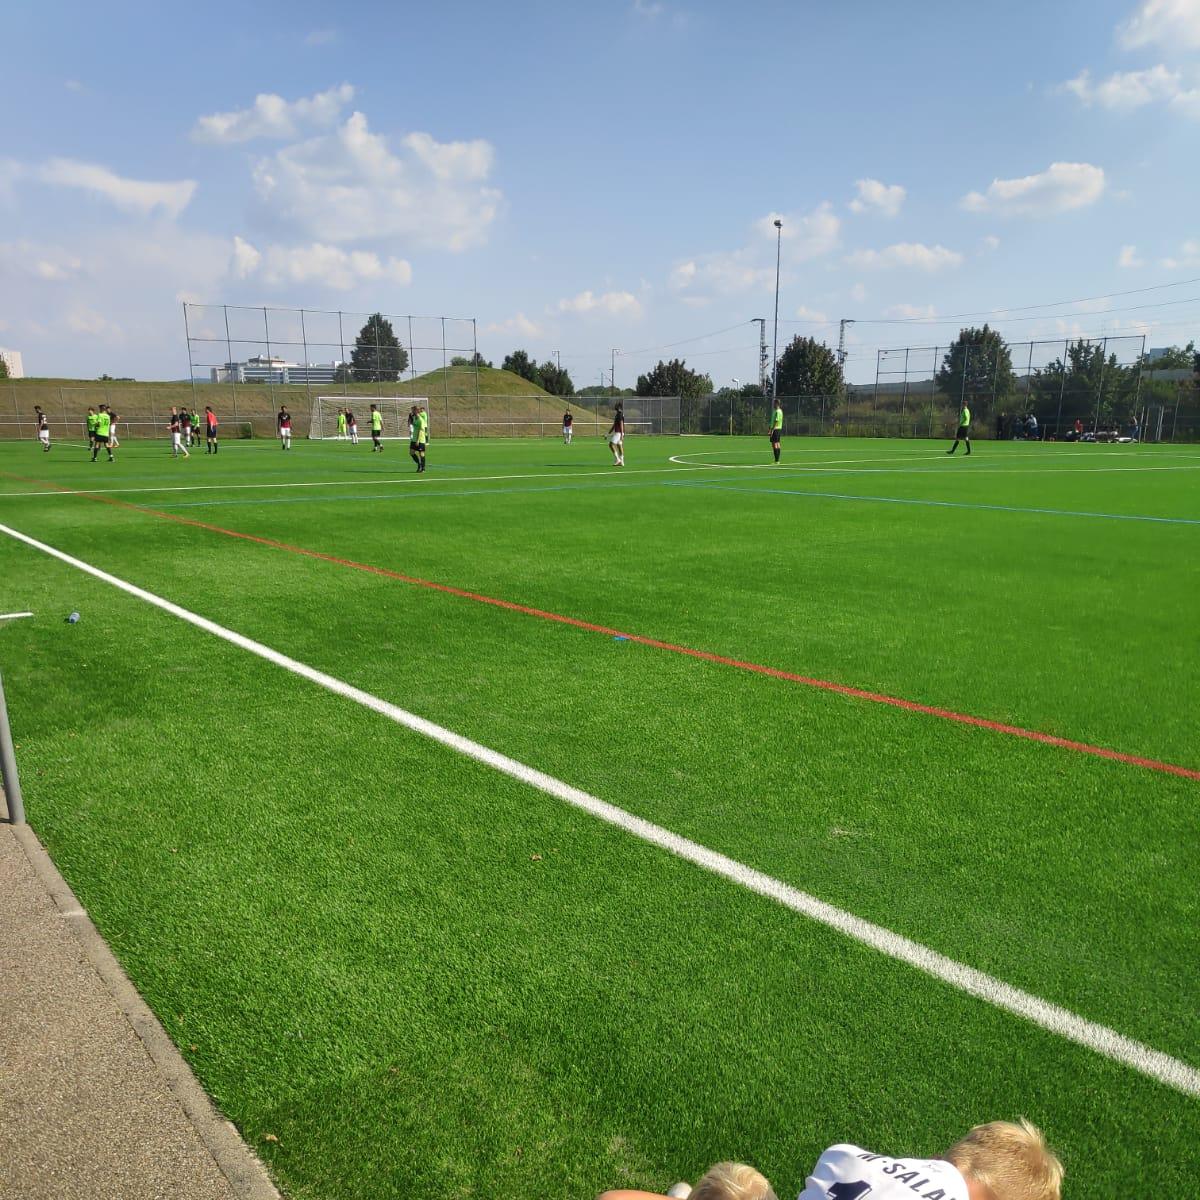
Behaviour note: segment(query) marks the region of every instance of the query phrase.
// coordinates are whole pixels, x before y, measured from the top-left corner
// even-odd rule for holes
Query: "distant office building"
[[[1150,348],[1146,353],[1147,362],[1151,364],[1167,355],[1174,348],[1170,347]]]
[[[22,354],[18,351],[0,348],[0,358],[6,365],[9,378],[15,379],[24,377]]]
[[[254,356],[243,362],[229,362],[219,367],[211,367],[210,376],[212,383],[310,384],[327,384],[335,382],[337,373],[345,365],[341,362],[298,364],[281,358],[262,356]]]

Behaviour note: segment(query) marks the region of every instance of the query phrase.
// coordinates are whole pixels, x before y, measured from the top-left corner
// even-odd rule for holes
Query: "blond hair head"
[[[766,1178],[753,1167],[740,1163],[724,1162],[715,1165],[705,1174],[690,1193],[689,1200],[776,1200],[776,1196]]]
[[[1064,1172],[1061,1162],[1048,1147],[1042,1133],[1024,1117],[1017,1123],[998,1121],[976,1126],[947,1151],[943,1157],[958,1169],[965,1178],[979,1182],[989,1190],[994,1200],[1059,1200]]]

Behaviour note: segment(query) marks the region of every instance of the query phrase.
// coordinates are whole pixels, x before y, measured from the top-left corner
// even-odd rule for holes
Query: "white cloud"
[[[468,142],[439,143],[428,134],[416,132],[406,136],[401,143],[440,180],[474,182],[486,179],[494,163],[494,149],[488,142],[478,139]]]
[[[828,322],[827,315],[823,312],[816,310],[810,309],[806,306],[802,305],[795,310],[794,319],[802,321],[807,321],[819,324],[824,324]]]
[[[1118,266],[1122,268],[1138,268],[1145,265],[1144,260],[1138,256],[1134,245],[1123,245],[1120,250],[1118,261]]]
[[[70,332],[87,337],[102,337],[109,341],[120,339],[123,335],[121,328],[101,313],[86,306],[76,306],[66,313],[65,322]]]
[[[856,303],[863,303],[867,298],[868,293],[864,285],[860,282],[853,284],[850,290],[850,296]]]
[[[1081,71],[1079,75],[1061,85],[1061,89],[1076,95],[1087,107],[1096,104],[1108,109],[1131,110],[1156,101],[1170,101],[1183,91],[1179,73],[1160,64],[1144,70],[1114,73],[1106,79],[1093,82],[1087,69]]]
[[[306,46],[313,47],[317,47],[330,44],[336,40],[337,34],[336,30],[328,29],[313,30],[303,39]]]
[[[982,244],[985,250],[993,252],[998,249],[1001,243],[999,238],[995,235],[985,235],[982,239]]]
[[[1170,270],[1174,270],[1183,268],[1192,269],[1200,266],[1200,240],[1189,239],[1184,241],[1176,255],[1164,258],[1160,262],[1161,266]]]
[[[906,196],[906,189],[900,185],[887,185],[875,179],[856,180],[857,198],[851,201],[849,207],[855,213],[875,211],[889,217],[897,216]]]
[[[85,91],[85,87],[81,81],[74,79],[68,79],[64,81],[64,87],[68,90],[77,93],[81,93]]]
[[[962,207],[973,212],[995,212],[1001,215],[1029,215],[1038,216],[1056,214],[1084,207],[1097,201],[1105,190],[1106,180],[1103,168],[1087,163],[1054,162],[1043,172],[1015,179],[994,179],[985,193],[971,192],[962,199]]]
[[[318,243],[305,246],[269,245],[263,253],[240,237],[235,237],[230,269],[235,277],[241,279],[254,278],[268,284],[302,284],[315,283],[339,290],[348,290],[364,282],[379,281],[405,285],[411,282],[412,270],[407,261],[392,257],[385,260],[373,252],[357,250],[351,251]]]
[[[218,144],[232,144],[259,138],[288,139],[299,136],[309,129],[329,129],[339,120],[344,107],[352,101],[356,90],[348,82],[313,95],[290,102],[277,94],[263,93],[256,96],[253,105],[248,109],[212,114],[198,118],[191,135],[194,141]]]
[[[826,200],[809,213],[783,214],[772,212],[756,221],[755,228],[760,234],[774,241],[776,237],[775,220],[782,220],[782,240],[787,261],[802,262],[833,252],[840,243],[841,220],[834,214],[832,204]]]
[[[393,154],[383,136],[370,132],[365,115],[356,111],[333,133],[288,146],[255,164],[254,181],[266,214],[292,225],[318,241],[345,242],[370,238],[409,238],[426,245],[458,251],[483,242],[503,200],[500,192],[483,184],[494,160],[491,146],[483,141],[439,143],[426,134],[412,133],[400,141],[404,153]]]
[[[173,219],[188,205],[196,189],[196,182],[191,180],[160,182],[125,179],[105,166],[64,158],[54,158],[28,172],[31,177],[47,184],[84,190],[107,200],[120,210],[140,215],[149,215],[158,209]]]
[[[542,337],[546,334],[543,327],[529,318],[523,312],[519,312],[513,316],[502,321],[490,323],[483,328],[483,332],[487,334],[510,334],[533,339]]]
[[[16,242],[0,243],[0,277],[7,276],[51,282],[62,282],[77,276],[83,267],[82,260],[61,248],[50,246],[39,246],[23,240]]]
[[[919,243],[897,243],[880,250],[867,249],[855,251],[845,260],[851,265],[864,268],[879,269],[905,268],[933,272],[948,268],[958,267],[963,261],[963,255],[940,245],[929,246]]]
[[[632,13],[647,20],[654,20],[662,16],[666,11],[666,6],[657,0],[633,0]]]
[[[673,268],[669,278],[669,286],[676,291],[698,290],[723,295],[731,295],[753,290],[764,290],[774,287],[774,266],[755,265],[747,251],[713,253],[680,263]]]
[[[579,314],[603,312],[609,315],[639,317],[642,311],[641,305],[636,296],[627,291],[609,292],[597,295],[590,290],[579,292],[575,297],[561,299],[557,304],[558,311]]]
[[[890,307],[885,310],[885,316],[901,320],[916,320],[931,319],[936,316],[936,311],[933,305],[920,306],[907,303],[901,303]]]
[[[1117,40],[1126,49],[1137,49],[1152,45],[1171,51],[1187,51],[1200,49],[1200,0],[1143,0],[1131,17],[1117,27]]]

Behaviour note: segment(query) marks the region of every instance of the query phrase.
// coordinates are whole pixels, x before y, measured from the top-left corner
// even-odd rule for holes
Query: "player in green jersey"
[[[111,417],[106,407],[102,405],[96,415],[95,431],[93,437],[93,449],[91,461],[95,462],[101,447],[106,449],[109,462],[115,461],[110,444],[111,422]]]
[[[97,417],[96,410],[92,405],[87,408],[86,424],[88,448],[91,449],[94,447]]]
[[[971,451],[970,432],[971,414],[968,406],[964,400],[960,413],[959,424],[952,447],[946,453],[953,456],[961,440],[966,445],[966,455],[970,457]]]
[[[370,412],[371,434],[373,443],[372,452],[378,451],[382,452],[383,448],[381,439],[383,423],[382,414],[374,403],[370,405]]]
[[[783,409],[776,401],[773,410],[770,433],[770,439],[775,463],[779,464],[781,456],[781,448],[780,444],[783,427]]]
[[[417,468],[418,473],[423,473],[426,468],[426,455],[428,440],[429,418],[427,410],[422,406],[417,411],[414,423],[414,437],[416,442],[418,463]]]

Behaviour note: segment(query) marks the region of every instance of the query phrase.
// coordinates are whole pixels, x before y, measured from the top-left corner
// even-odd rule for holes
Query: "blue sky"
[[[223,4],[18,5],[6,15],[6,65],[0,80],[0,345],[22,350],[28,374],[182,376],[188,371],[180,301],[475,316],[485,357],[522,346],[541,359],[557,349],[579,386],[596,382],[618,346],[617,384],[628,385],[659,358],[680,355],[721,383],[756,377],[755,316],[773,316],[775,215],[784,221],[780,343],[799,331],[836,343],[838,318],[851,318],[849,377],[874,377],[876,348],[944,343],[961,324],[953,314],[1005,310],[997,322],[1011,340],[1146,332],[1152,345],[1187,341],[1200,323],[1200,283],[1079,304],[1056,303],[1200,278],[1200,223],[1196,211],[1200,116],[1200,0],[1096,0],[1000,6],[957,3],[726,4],[615,0],[588,4]]]

